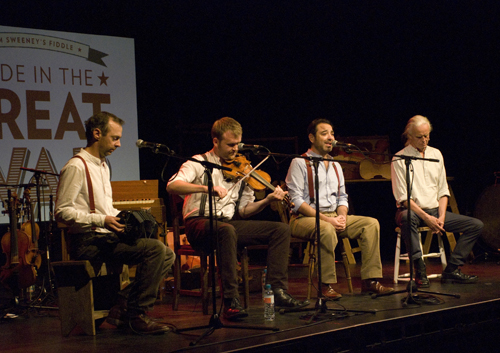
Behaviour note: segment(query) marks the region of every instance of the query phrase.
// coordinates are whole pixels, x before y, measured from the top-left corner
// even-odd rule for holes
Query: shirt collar
[[[83,152],[85,156],[85,160],[86,159],[90,162],[98,166],[102,164],[100,163],[104,163],[104,160],[100,160],[102,159],[96,157],[92,155],[84,149],[82,148],[81,152]]]

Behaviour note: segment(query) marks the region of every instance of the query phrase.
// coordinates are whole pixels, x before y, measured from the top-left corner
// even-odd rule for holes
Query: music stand
[[[209,229],[211,244],[211,253],[209,260],[209,270],[211,274],[212,290],[212,313],[208,325],[204,325],[177,330],[177,332],[192,331],[202,329],[207,329],[194,341],[190,342],[190,346],[194,346],[204,338],[213,333],[216,329],[225,328],[248,329],[277,331],[280,329],[276,327],[255,326],[247,325],[227,325],[223,324],[217,312],[216,293],[215,257],[218,246],[218,238],[214,231],[213,192],[213,184],[212,173],[214,168],[217,169],[231,171],[231,169],[220,165],[203,160],[199,160],[189,157],[182,157],[176,156],[174,151],[166,151],[160,152],[160,147],[153,148],[153,152],[168,155],[168,156],[183,160],[189,160],[201,164],[205,169],[204,173],[207,175],[207,182],[209,206]]]
[[[412,257],[413,253],[412,248],[412,240],[408,241],[410,264],[410,276],[408,284],[405,290],[395,291],[383,294],[372,294],[372,299],[382,296],[392,295],[402,293],[407,293],[407,297],[403,301],[403,306],[407,306],[409,304],[420,304],[413,294],[415,292],[419,292],[429,294],[434,294],[447,296],[451,296],[456,298],[460,298],[460,294],[453,294],[429,291],[418,290],[416,283],[413,279],[413,261]],[[421,160],[431,162],[440,162],[436,159],[426,158],[404,155],[392,155],[394,157],[405,160],[406,174],[407,202],[407,223],[408,233],[411,237],[411,203],[410,172],[411,160]]]

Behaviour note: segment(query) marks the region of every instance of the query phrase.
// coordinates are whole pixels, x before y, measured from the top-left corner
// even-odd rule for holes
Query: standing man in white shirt
[[[419,160],[412,160],[411,191],[411,231],[408,235],[407,214],[408,203],[407,196],[406,168],[404,159],[394,157],[391,167],[391,176],[393,193],[397,203],[396,223],[401,227],[402,236],[407,244],[411,239],[412,251],[412,259],[415,266],[415,279],[417,286],[425,288],[430,286],[426,273],[426,267],[422,257],[419,241],[418,227],[423,226],[429,227],[435,235],[445,232],[461,233],[454,250],[451,254],[441,278],[441,283],[459,283],[464,284],[477,283],[479,277],[462,273],[459,267],[465,264],[467,258],[482,231],[483,224],[480,220],[447,211],[449,193],[443,157],[439,150],[428,145],[432,126],[427,118],[417,114],[408,121],[403,136],[406,140],[405,148],[396,154],[425,158],[436,159],[440,162],[434,162]]]
[[[117,326],[128,326],[137,334],[161,334],[169,331],[168,326],[155,322],[145,313],[151,311],[156,300],[160,283],[174,262],[175,254],[157,239],[147,238],[140,238],[133,244],[121,242],[119,235],[124,232],[125,227],[117,216],[120,211],[113,207],[109,168],[105,158],[120,146],[124,121],[111,113],[101,112],[94,115],[85,122],[87,142],[87,146],[67,162],[61,171],[55,209],[55,219],[69,226],[70,252],[73,259],[90,261],[94,269],[100,269],[103,262],[137,265],[135,280],[121,294],[126,299],[111,309],[106,321]]]

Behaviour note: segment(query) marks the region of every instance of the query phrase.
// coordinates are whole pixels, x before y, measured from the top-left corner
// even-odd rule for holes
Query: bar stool
[[[419,227],[418,230],[419,236],[419,240],[420,248],[422,252],[422,257],[425,261],[426,258],[440,258],[443,269],[444,270],[447,265],[445,250],[443,244],[442,237],[438,235],[437,239],[438,241],[438,252],[430,253],[427,251],[425,254],[422,245],[422,233],[425,232],[427,233],[425,243],[430,245],[430,243],[434,234],[432,232],[429,227]],[[409,281],[410,273],[399,274],[400,261],[410,261],[410,257],[408,253],[401,254],[401,230],[399,226],[395,230],[397,234],[397,238],[395,254],[394,267],[394,278],[393,282],[396,284],[400,281]],[[441,274],[427,274],[427,278],[437,278],[441,277]]]

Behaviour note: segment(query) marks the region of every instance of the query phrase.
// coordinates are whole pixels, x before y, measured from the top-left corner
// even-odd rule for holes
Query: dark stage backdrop
[[[393,154],[402,148],[400,136],[407,120],[415,114],[427,115],[434,126],[430,144],[442,150],[449,175],[456,178],[453,185],[461,213],[473,213],[477,197],[494,179],[493,173],[500,169],[498,150],[499,113],[500,3],[495,1],[228,1],[94,1],[74,2],[49,0],[43,1],[3,1],[0,20],[3,25],[135,38],[139,135],[141,139],[167,144],[182,156],[210,149],[209,127],[214,120],[229,115],[240,121],[244,128],[244,139],[298,137],[298,152],[307,149],[305,130],[311,120],[318,117],[330,118],[335,125],[337,137],[388,135]],[[363,212],[379,216],[390,242],[388,253],[394,250],[393,226],[394,204],[389,186],[384,192],[365,190],[355,203],[363,205]],[[160,178],[166,158],[140,150],[141,179]],[[267,161],[265,168],[283,179],[288,161],[278,166]],[[167,179],[178,167],[177,161],[170,160],[164,174]]]

